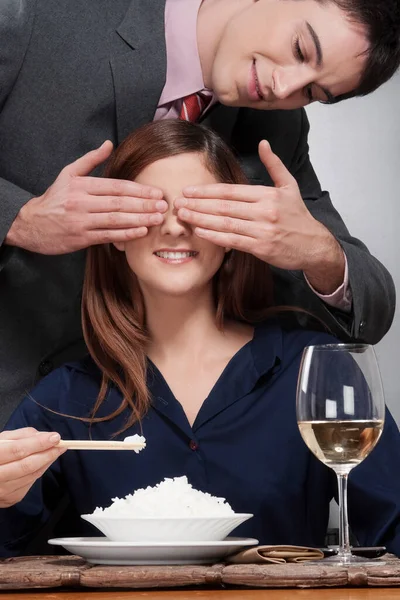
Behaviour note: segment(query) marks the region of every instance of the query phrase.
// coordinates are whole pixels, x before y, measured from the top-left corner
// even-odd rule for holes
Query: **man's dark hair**
[[[334,102],[356,96],[363,96],[372,92],[392,77],[400,65],[400,0],[330,0],[335,4],[355,23],[362,25],[366,30],[369,46],[366,52],[366,64],[361,76],[361,80],[357,88],[349,93],[336,97]]]

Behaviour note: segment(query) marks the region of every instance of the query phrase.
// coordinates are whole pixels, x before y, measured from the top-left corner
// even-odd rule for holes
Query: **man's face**
[[[315,0],[260,0],[251,2],[228,21],[216,50],[211,70],[209,84],[223,104],[261,109],[290,109],[302,107],[313,101],[328,101],[333,97],[353,91],[358,85],[365,62],[364,52],[369,48],[365,33],[362,27],[349,21],[346,14],[331,2],[320,3]]]

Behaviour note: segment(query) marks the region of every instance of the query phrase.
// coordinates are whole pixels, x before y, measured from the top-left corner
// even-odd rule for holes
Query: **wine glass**
[[[307,446],[319,460],[334,470],[337,476],[339,495],[339,549],[337,555],[324,561],[343,565],[366,561],[362,558],[352,555],[350,547],[347,502],[347,485],[349,472],[364,460],[377,444],[383,429],[385,412],[384,396],[380,373],[374,349],[370,345],[358,343],[352,344],[332,344],[311,346],[304,348],[297,385],[297,419],[300,432]]]

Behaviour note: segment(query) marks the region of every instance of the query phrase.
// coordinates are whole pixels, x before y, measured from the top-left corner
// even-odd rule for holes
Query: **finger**
[[[26,428],[21,428],[14,430],[6,430],[0,433],[0,439],[16,440],[27,437],[30,437],[38,433],[38,430],[31,427],[24,427]]]
[[[35,483],[36,479],[34,480],[30,480],[29,484],[28,484],[22,488],[18,488],[17,490],[9,491],[5,489],[0,488],[0,508],[8,508],[13,506],[22,500],[26,495],[34,483]]]
[[[174,206],[178,209],[184,208],[193,211],[205,214],[227,216],[248,220],[254,220],[257,216],[254,205],[249,206],[249,204],[244,202],[228,200],[212,199],[184,198],[179,198],[175,200]]]
[[[229,233],[224,233],[217,231],[209,230],[201,228],[195,228],[194,233],[199,237],[207,240],[221,247],[235,249],[244,252],[253,253],[254,251],[256,240],[252,237]]]
[[[6,482],[10,482],[13,480],[19,479],[22,477],[30,476],[47,465],[55,461],[63,453],[64,449],[57,446],[44,451],[31,454],[22,459],[16,460],[0,466],[0,484],[2,485]]]
[[[190,211],[186,209],[180,209],[178,212],[178,218],[190,224],[194,227],[199,227],[205,229],[217,231],[224,233],[234,233],[242,235],[247,235],[251,237],[256,237],[257,232],[253,221],[248,221],[241,219],[237,219],[223,216],[207,215],[201,213]]]
[[[11,480],[3,482],[0,489],[0,497],[3,499],[9,495],[17,494],[21,490],[24,488],[27,488],[26,493],[34,482],[43,475],[48,468],[53,464],[54,460],[53,460],[48,461],[39,469],[30,474]],[[59,448],[59,450],[57,458],[68,450],[65,448]]]
[[[147,199],[161,199],[163,195],[162,190],[156,187],[148,186],[137,183],[133,181],[117,179],[81,176],[80,182],[87,193],[92,195],[107,196],[126,196]]]
[[[105,162],[105,161],[110,155],[113,149],[113,145],[111,141],[107,140],[99,147],[87,153],[69,165],[63,171],[71,176],[84,176],[88,175],[98,166]]]
[[[150,213],[159,212],[163,213],[167,211],[168,207],[168,203],[164,200],[146,199],[128,196],[93,196],[91,195],[84,198],[85,202],[84,203],[85,212],[92,213],[108,213],[112,212],[131,213]]]
[[[16,461],[20,461],[33,454],[43,452],[55,446],[60,440],[60,434],[53,432],[40,432],[28,437],[24,437],[17,439],[9,439],[0,443],[0,465],[4,465]]]
[[[147,236],[148,230],[145,226],[131,229],[97,230],[90,231],[88,244],[93,245],[109,243],[116,243],[133,241],[133,240]]]
[[[259,154],[260,158],[267,170],[276,187],[284,187],[291,186],[295,182],[294,178],[276,154],[274,154],[269,143],[264,139],[259,145]]]
[[[182,192],[185,197],[192,197],[208,199],[213,199],[217,198],[223,200],[232,200],[246,202],[258,202],[265,194],[266,186],[259,186],[236,184],[227,184],[219,183],[200,186],[190,186],[183,189]]]
[[[130,213],[110,212],[108,213],[92,213],[87,223],[87,230],[94,230],[132,229],[139,227],[146,227],[160,225],[164,219],[164,215],[157,213],[148,214],[136,213]]]

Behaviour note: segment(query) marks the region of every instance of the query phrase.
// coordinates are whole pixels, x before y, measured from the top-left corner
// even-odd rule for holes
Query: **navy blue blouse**
[[[148,383],[153,399],[152,405],[142,424],[147,446],[141,453],[96,451],[69,451],[60,457],[17,505],[0,510],[0,557],[24,554],[30,541],[37,535],[67,491],[78,518],[58,535],[99,535],[98,531],[79,518],[80,514],[92,512],[96,506],[108,506],[114,496],[122,497],[138,488],[156,484],[166,477],[186,475],[194,487],[213,495],[225,497],[235,511],[253,513],[254,517],[240,526],[234,535],[254,537],[267,544],[323,545],[328,522],[329,504],[337,489],[335,473],[312,455],[301,438],[296,421],[295,395],[297,378],[302,351],[306,345],[336,342],[329,334],[288,328],[275,319],[256,328],[254,338],[232,358],[202,406],[192,427],[163,377],[153,364],[149,363]],[[400,556],[400,446],[398,428],[388,411],[384,431],[376,448],[367,459],[349,475],[349,511],[351,527],[361,545],[386,545],[390,551]],[[90,433],[88,423],[54,414],[45,408],[73,416],[88,416],[98,393],[101,375],[91,358],[58,369],[42,380],[31,394],[40,406],[27,397],[8,421],[7,430],[33,425],[39,430],[58,431],[64,439],[89,439]],[[92,425],[91,430],[92,439],[108,439],[122,427],[127,417],[125,413],[111,421]],[[111,413],[120,405],[121,397],[117,389],[112,387],[101,410],[102,416]],[[142,432],[136,424],[115,439]]]

